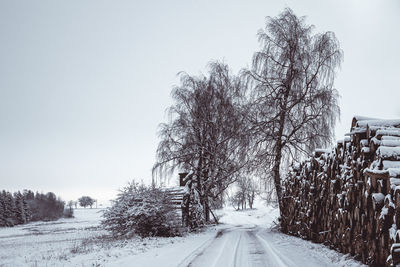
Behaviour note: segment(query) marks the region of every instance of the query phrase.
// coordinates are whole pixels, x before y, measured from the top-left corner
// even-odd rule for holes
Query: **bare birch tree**
[[[258,186],[256,182],[254,177],[246,176],[242,176],[244,177],[239,178],[237,182],[237,193],[236,197],[240,202],[242,204],[242,208],[247,209],[246,204],[248,204],[249,208],[252,209],[255,198],[259,191]]]
[[[281,165],[288,160],[296,160],[302,155],[310,153],[317,147],[329,144],[334,136],[334,126],[340,113],[338,102],[338,94],[334,87],[334,80],[336,71],[342,60],[342,52],[338,41],[333,32],[329,32],[313,34],[313,26],[305,24],[305,18],[296,16],[291,9],[287,8],[275,18],[268,17],[265,29],[259,31],[258,36],[262,49],[254,54],[251,69],[245,70],[244,74],[251,86],[251,92],[252,112],[248,113],[248,118],[252,125],[259,164],[270,167],[280,208],[282,209],[281,176]]]
[[[248,137],[245,129],[246,125],[242,110],[244,100],[241,79],[230,74],[227,66],[219,63],[211,63],[208,76],[191,76],[185,73],[181,74],[181,84],[172,90],[172,94],[175,104],[169,108],[170,119],[168,123],[161,124],[159,134],[161,139],[157,151],[157,161],[153,169],[153,174],[157,177],[165,177],[165,174],[170,174],[176,169],[187,171],[191,173],[190,178],[200,197],[206,219],[208,222],[209,200],[218,198],[231,183],[235,182],[240,173],[246,169]]]

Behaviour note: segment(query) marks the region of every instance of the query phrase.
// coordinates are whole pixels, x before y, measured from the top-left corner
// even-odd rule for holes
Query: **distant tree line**
[[[65,203],[53,193],[49,192],[45,194],[36,192],[36,194],[30,190],[24,190],[22,194],[20,191],[13,193],[4,190],[0,192],[0,227],[11,227],[15,225],[22,224],[32,221],[40,221],[55,220],[60,218],[64,215],[67,217],[72,217],[72,212],[67,210],[64,214],[64,207]]]

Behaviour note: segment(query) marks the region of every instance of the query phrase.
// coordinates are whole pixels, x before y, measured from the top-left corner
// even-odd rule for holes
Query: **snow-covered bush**
[[[68,218],[73,218],[74,216],[74,212],[72,208],[65,208],[63,213],[63,217]]]
[[[169,195],[161,189],[153,187],[149,187],[132,182],[128,186],[121,190],[116,200],[113,201],[113,205],[104,212],[103,217],[102,225],[116,237],[130,237],[134,235],[138,235],[142,237],[153,236],[173,236],[180,235],[180,221],[172,203]]]

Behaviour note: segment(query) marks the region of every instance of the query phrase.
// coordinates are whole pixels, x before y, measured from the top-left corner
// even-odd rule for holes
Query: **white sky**
[[[52,191],[66,200],[75,199],[83,195],[89,195],[102,201],[113,198],[117,190],[133,178],[149,181],[158,141],[156,133],[158,124],[166,119],[164,110],[171,105],[170,90],[178,81],[176,74],[180,71],[197,74],[206,70],[206,64],[212,59],[223,60],[236,72],[250,64],[252,53],[258,49],[256,32],[264,26],[265,16],[275,16],[286,7],[292,8],[298,16],[306,15],[308,23],[314,24],[317,31],[334,31],[344,51],[344,61],[335,83],[341,95],[342,118],[337,127],[337,138],[341,139],[349,127],[353,114],[385,118],[400,118],[400,0],[357,1],[342,0],[326,1],[275,1],[271,0],[249,1],[240,0],[212,1],[177,0],[161,1],[27,1],[1,0],[0,5],[0,189],[19,190],[26,188],[45,192]]]

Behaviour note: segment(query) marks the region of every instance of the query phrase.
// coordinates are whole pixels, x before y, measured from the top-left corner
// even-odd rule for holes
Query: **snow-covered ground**
[[[256,200],[256,203],[254,205],[254,209],[250,209],[242,211],[242,210],[237,211],[231,207],[227,207],[221,210],[217,210],[218,217],[220,217],[220,222],[225,224],[232,225],[254,225],[263,226],[267,228],[271,228],[275,223],[279,215],[279,210],[275,207],[264,204],[261,200]]]
[[[100,215],[99,210],[95,209],[79,210],[75,210],[76,218],[70,219],[61,219],[57,221],[47,222],[36,222],[17,226],[10,228],[0,228],[0,266],[56,266],[57,264],[61,266],[63,262],[68,263],[67,261],[73,253],[78,254],[79,250],[86,249],[80,244],[84,240],[89,240],[99,237],[103,234],[97,227],[99,225]]]
[[[231,207],[217,212],[223,224],[217,226],[209,227],[203,232],[189,234],[183,237],[165,238],[138,238],[117,241],[110,239],[108,234],[99,227],[101,216],[101,211],[94,209],[81,209],[75,210],[75,219],[64,219],[54,222],[42,222],[32,223],[11,228],[0,228],[0,266],[135,266],[139,267],[154,266],[265,266],[363,266],[348,256],[342,255],[323,246],[282,234],[271,229],[278,215],[278,209],[257,203],[256,209],[245,211],[236,211]]]
[[[210,266],[269,266],[273,267],[286,266],[319,266],[365,266],[354,260],[348,255],[344,255],[330,249],[321,244],[317,244],[294,237],[283,234],[276,230],[275,223],[279,214],[279,210],[271,206],[267,206],[263,203],[259,201],[255,205],[255,209],[243,211],[236,211],[232,208],[226,208],[218,213],[221,217],[220,221],[226,225],[221,227],[217,237],[186,266],[201,267]]]
[[[150,266],[145,263],[141,265],[139,260],[144,252],[149,251],[156,254],[170,253],[169,249],[175,250],[184,248],[188,251],[205,240],[211,239],[215,234],[217,230],[212,227],[201,233],[191,233],[184,237],[164,238],[135,238],[127,240],[112,240],[107,232],[99,227],[102,211],[98,209],[78,209],[74,211],[75,218],[69,219],[62,219],[52,222],[36,222],[9,228],[0,228],[0,267],[37,266],[131,266]],[[132,256],[137,257],[134,262],[130,262]],[[151,266],[168,266],[163,264]],[[125,259],[125,263],[121,263]]]

